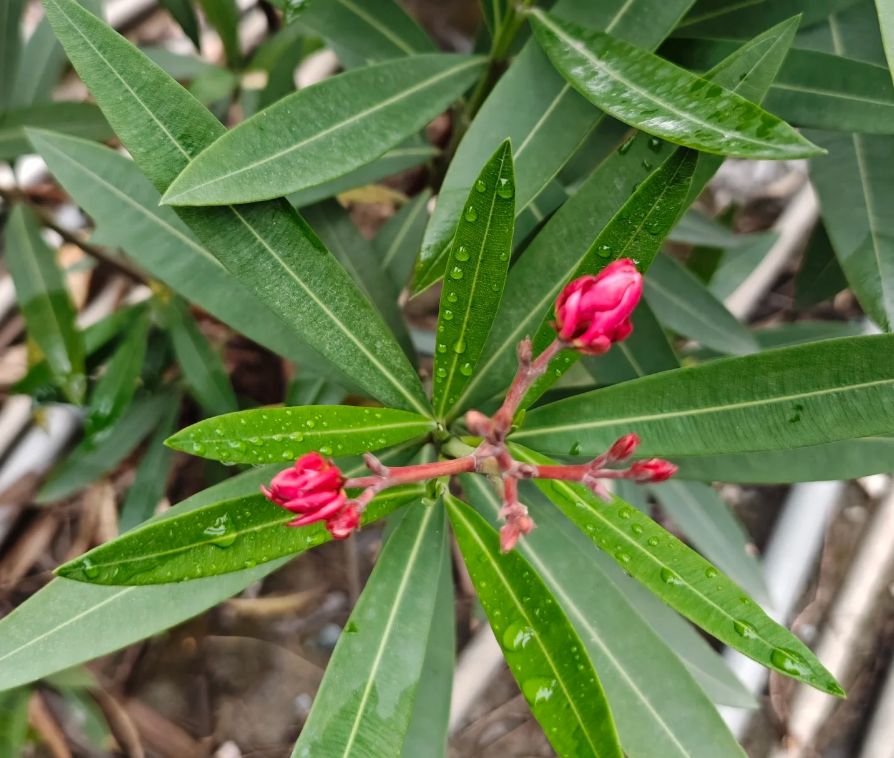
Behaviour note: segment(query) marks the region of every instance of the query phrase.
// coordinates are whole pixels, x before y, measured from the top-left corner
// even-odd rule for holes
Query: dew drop
[[[443,314],[443,317],[445,321],[449,321],[453,320],[454,316],[454,313],[450,310],[445,310]]]
[[[320,453],[325,456],[328,456],[332,454],[332,451],[331,447],[327,446],[321,446],[319,450]]]
[[[259,436],[248,437],[248,442],[254,446],[259,447],[263,446],[264,442]]]
[[[629,519],[633,512],[631,508],[624,506],[619,511],[619,517],[623,519]]]
[[[450,277],[456,280],[462,279],[464,274],[463,270],[460,267],[456,266],[450,271]]]
[[[446,377],[448,372],[447,372],[446,368],[441,367],[437,369],[436,373],[438,377],[442,378]]]
[[[522,683],[521,688],[524,695],[528,702],[533,706],[550,699],[553,694],[557,681],[554,679],[536,677],[527,680]]]
[[[665,584],[674,585],[682,584],[681,578],[674,572],[668,568],[662,568],[660,573],[661,579]]]
[[[514,196],[514,189],[512,184],[507,178],[500,178],[496,191],[497,195],[506,200]]]
[[[602,245],[597,248],[597,253],[600,257],[607,258],[611,256],[611,247],[608,245]]]
[[[344,631],[347,634],[351,635],[359,633],[359,628],[355,622],[349,621],[347,625],[345,626]]]
[[[634,138],[630,137],[619,147],[618,152],[622,155],[626,155],[630,149]]]
[[[805,659],[800,655],[793,651],[781,649],[775,649],[771,654],[771,663],[781,670],[790,675],[803,677],[812,674],[811,670]]]
[[[476,221],[478,217],[478,211],[471,205],[466,208],[464,215],[465,220],[471,223]]]
[[[305,436],[303,432],[296,432],[289,434],[289,439],[294,441],[299,442],[303,441]]]
[[[734,629],[738,635],[746,639],[752,639],[757,637],[756,629],[751,623],[741,620],[736,620],[734,623]]]
[[[447,298],[449,302],[453,303],[457,301],[458,297],[456,293],[454,292],[450,292],[452,293],[449,293]]]
[[[237,538],[237,534],[233,533],[224,536],[211,543],[216,547],[225,549],[230,547],[235,543]]]
[[[491,288],[494,293],[495,291],[495,293],[500,291],[500,285],[496,284],[493,284]]]
[[[460,245],[455,252],[455,256],[457,260],[462,261],[468,261],[470,256],[468,251],[464,245]]]
[[[246,449],[246,445],[244,441],[238,440],[234,440],[229,442],[229,446],[233,449],[240,452],[244,452]]]
[[[622,563],[629,563],[631,559],[630,554],[622,550],[615,551],[615,556],[616,560]]]
[[[308,419],[306,422],[306,427],[310,428],[314,428],[315,424],[315,423],[312,419]]]
[[[440,353],[445,353],[447,348],[446,344],[442,343],[439,343],[437,347],[437,351]]]
[[[501,253],[499,257],[500,261],[504,262],[508,260],[508,255],[505,253]]]
[[[199,442],[195,442],[193,445],[193,452],[198,455],[202,455],[206,450],[205,445]]]
[[[472,364],[467,362],[461,366],[460,370],[461,374],[468,377],[473,373],[473,368]]]
[[[569,455],[579,455],[581,448],[580,442],[576,440],[572,445],[569,451]]]
[[[466,343],[461,339],[454,344],[453,349],[455,353],[459,354],[463,354],[466,349]]]
[[[648,142],[648,147],[652,152],[657,153],[661,151],[663,146],[663,141],[656,137],[651,137]]]
[[[635,534],[640,536],[643,532],[643,528],[641,525],[637,524],[633,524],[631,527],[631,531]]]
[[[647,170],[648,171],[652,169],[653,165],[652,163],[647,160],[644,159],[641,164],[643,169]]]
[[[223,436],[224,435],[224,431],[222,427],[219,427],[215,429],[215,433],[219,436]]]
[[[477,192],[482,193],[486,192],[487,186],[485,182],[480,179],[476,181],[475,188]]]
[[[83,572],[85,576],[89,579],[95,579],[99,577],[100,571],[97,567],[93,565],[89,559],[83,559]]]
[[[707,578],[711,579],[715,578],[718,574],[717,568],[710,567],[706,569],[705,574]]]
[[[652,537],[648,539],[648,544],[653,547],[658,545],[659,541],[657,537]]]
[[[519,621],[508,626],[504,632],[502,638],[504,648],[511,652],[516,652],[525,648],[533,637],[534,633],[532,629],[523,622]]]

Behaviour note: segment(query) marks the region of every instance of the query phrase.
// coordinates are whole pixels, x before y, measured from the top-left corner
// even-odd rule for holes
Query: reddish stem
[[[475,471],[478,463],[474,454],[460,458],[413,466],[384,468],[384,474],[375,474],[371,476],[348,479],[344,485],[346,489],[361,488],[371,488],[377,492],[389,487]]]
[[[500,409],[493,417],[494,432],[502,439],[510,429],[518,407],[535,381],[545,374],[551,360],[567,345],[557,337],[537,358],[532,360],[532,344],[528,337],[520,343],[518,349],[519,367],[508,393]]]

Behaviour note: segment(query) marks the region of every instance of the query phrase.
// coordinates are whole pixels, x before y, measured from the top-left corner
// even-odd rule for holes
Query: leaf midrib
[[[366,12],[348,0],[336,0],[362,20],[369,26],[380,33],[384,37],[390,41],[397,47],[406,53],[411,56],[419,52],[398,35],[394,34],[387,26],[378,23],[377,19]]]
[[[420,431],[433,429],[436,424],[432,421],[424,419],[416,421],[411,421],[358,428],[328,428],[324,430],[318,430],[302,431],[306,439],[326,438],[327,435],[337,435],[341,437],[348,435],[360,435],[373,434],[380,431],[416,427],[421,427]],[[243,436],[222,436],[214,434],[213,436],[209,433],[208,437],[197,436],[194,438],[190,436],[188,441],[195,441],[227,443],[231,441],[244,440]],[[290,432],[283,431],[274,433],[250,435],[261,439],[275,441],[276,436],[287,436]],[[202,432],[207,425],[203,424]]]

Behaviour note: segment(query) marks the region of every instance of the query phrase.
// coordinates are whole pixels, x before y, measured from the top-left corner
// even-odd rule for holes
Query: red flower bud
[[[678,469],[676,465],[661,459],[653,458],[634,462],[630,468],[631,478],[641,482],[650,482],[654,483],[666,481],[675,474]]]
[[[360,526],[360,515],[355,505],[349,505],[335,516],[327,520],[326,527],[331,534],[334,540],[339,540],[346,539],[350,534]]]
[[[621,341],[630,335],[632,328],[629,318],[642,295],[642,277],[631,259],[621,259],[611,263],[596,276],[586,275],[574,280],[566,286],[556,301],[557,330],[560,338],[569,343],[585,354],[597,355],[606,352],[613,342]]]
[[[272,502],[302,516],[287,524],[289,526],[303,526],[317,521],[329,519],[339,513],[345,504],[346,495],[343,489],[344,479],[339,469],[316,452],[312,452],[304,455],[296,461],[293,467],[277,474],[273,479],[269,489],[261,485],[261,491]]]
[[[630,458],[634,453],[640,443],[640,439],[637,434],[632,433],[619,438],[612,446],[607,455],[607,462],[623,462]]]

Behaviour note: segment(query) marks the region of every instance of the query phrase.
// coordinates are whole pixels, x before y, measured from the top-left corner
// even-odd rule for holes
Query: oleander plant
[[[894,469],[894,227],[884,199],[894,187],[894,85],[885,52],[894,55],[893,0],[483,0],[466,52],[444,51],[397,0],[283,0],[262,4],[269,28],[261,40],[245,41],[236,0],[161,1],[195,48],[219,42],[220,60],[134,45],[106,23],[98,0],[0,0],[0,158],[12,169],[2,184],[3,256],[26,328],[27,368],[11,390],[30,397],[35,417],[76,408],[80,441],[50,468],[32,502],[61,512],[142,446],[135,476],[118,509],[118,536],[55,565],[55,576],[0,622],[0,755],[20,755],[31,687],[67,687],[60,673],[171,628],[254,585],[306,550],[386,526],[380,554],[338,641],[292,755],[298,758],[445,758],[456,645],[455,582],[467,575],[519,688],[555,753],[562,758],[744,758],[716,706],[753,707],[754,700],[699,631],[783,676],[843,699],[845,691],[803,640],[768,616],[769,594],[750,540],[713,484],[789,483],[861,477]],[[788,245],[788,227],[740,235],[730,213],[710,213],[702,195],[726,159],[781,161],[800,182],[812,233],[789,288],[798,318],[764,320],[736,303]],[[209,320],[296,370],[281,403],[260,405],[235,391],[227,365],[201,325]],[[123,279],[139,293],[90,322],[69,291],[72,272],[56,254],[60,240],[82,251],[81,263]],[[38,155],[56,193],[81,209],[87,228],[73,229],[22,176],[23,157]],[[211,486],[161,511],[174,460],[203,459]],[[388,206],[392,216],[370,241],[350,211],[366,203]],[[296,68],[329,55],[332,73],[296,90]],[[821,308],[848,290],[857,318],[822,320]],[[398,191],[386,179],[411,168],[415,183]],[[654,501],[678,528],[654,520]]]

